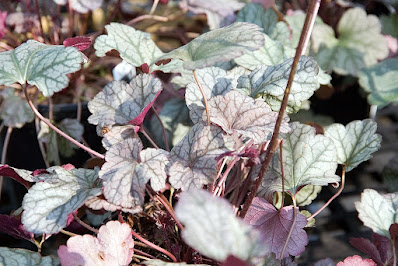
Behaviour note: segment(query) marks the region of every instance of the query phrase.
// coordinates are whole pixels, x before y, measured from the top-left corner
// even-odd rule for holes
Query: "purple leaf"
[[[233,255],[229,255],[225,261],[220,265],[223,266],[249,266],[252,264],[247,263],[247,262]]]
[[[1,165],[0,168],[0,175],[2,176],[6,176],[10,177],[19,183],[23,185],[28,189],[29,189],[34,181],[31,176],[31,172],[26,170],[19,169],[13,168],[7,165]]]
[[[93,100],[89,102],[88,107],[92,115],[87,119],[91,124],[98,125],[100,128],[107,127],[117,124],[125,125],[129,123],[140,126],[147,111],[162,89],[162,86],[160,80],[148,74],[140,74],[133,79],[129,84],[123,81],[114,81],[105,86],[102,92],[98,93]]]
[[[187,190],[191,188],[201,188],[202,186],[212,182],[218,170],[216,158],[221,154],[228,151],[228,146],[230,146],[229,139],[226,139],[227,143],[225,141],[222,130],[218,127],[214,126],[205,126],[201,124],[196,124],[182,140],[182,141],[175,146],[170,153],[170,158],[171,164],[169,170],[169,181],[172,186],[178,189]]]
[[[297,256],[304,252],[305,247],[308,243],[308,238],[306,233],[303,229],[307,223],[305,216],[297,212],[296,221],[293,225],[294,213],[293,206],[284,207],[278,211],[275,207],[264,199],[263,198],[255,197],[244,219],[248,223],[261,231],[263,235],[266,244],[267,244],[271,247],[271,251],[275,253],[277,258],[281,258],[281,253],[286,241],[288,242],[285,252],[282,257],[284,258],[290,255]],[[292,225],[294,226],[289,240],[287,238]]]
[[[393,249],[391,239],[385,236],[374,233],[373,236],[373,241],[380,255],[382,261],[384,262],[388,262],[393,260]]]
[[[5,21],[7,16],[7,12],[5,11],[0,11],[0,39],[2,39],[6,33],[7,27],[6,29]]]
[[[63,41],[63,45],[66,46],[71,46],[76,48],[80,51],[82,51],[88,48],[92,43],[91,39],[88,37],[80,36],[76,36],[78,37],[68,38]]]
[[[0,231],[16,238],[29,240],[29,241],[33,242],[34,240],[34,235],[31,233],[26,231],[23,226],[20,220],[14,217],[6,215],[0,214]]]
[[[261,144],[266,142],[269,138],[274,129],[277,116],[277,112],[273,112],[269,106],[262,99],[256,100],[248,96],[243,95],[236,91],[231,91],[226,94],[217,96],[210,99],[209,104],[210,121],[219,126],[227,133],[231,135],[235,132],[244,137],[247,137],[253,140],[255,144]],[[281,133],[287,133],[290,129],[288,123],[288,117],[285,117],[281,126]],[[203,112],[203,120],[207,117]]]
[[[376,262],[379,264],[384,264],[379,252],[379,251],[375,245],[370,240],[363,238],[350,238],[349,243],[350,241],[350,244],[362,252],[363,252]]]

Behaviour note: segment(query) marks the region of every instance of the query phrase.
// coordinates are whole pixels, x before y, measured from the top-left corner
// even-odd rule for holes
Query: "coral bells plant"
[[[104,5],[103,1],[55,1],[60,10],[65,4],[70,18],[65,32],[57,28],[55,17],[53,31],[48,32],[42,24],[40,1],[34,1],[35,15],[41,25],[34,37],[13,48],[3,17],[8,13],[0,12],[0,37],[8,36],[2,44],[6,51],[0,53],[0,83],[3,87],[1,117],[8,128],[20,127],[36,118],[41,121],[38,130],[48,168],[33,171],[21,169],[2,163],[0,174],[20,182],[27,189],[21,208],[8,215],[1,214],[0,231],[31,242],[38,251],[0,246],[0,265],[189,265],[294,265],[309,243],[308,228],[313,227],[318,214],[343,192],[351,171],[369,159],[380,148],[382,140],[374,119],[355,120],[346,124],[332,123],[327,126],[293,121],[294,114],[306,108],[312,95],[322,86],[331,87],[332,78],[349,75],[369,93],[369,104],[382,107],[397,100],[397,78],[397,58],[390,58],[387,40],[382,34],[380,20],[354,4],[343,13],[335,29],[317,16],[320,1],[310,0],[306,14],[288,11],[286,16],[272,0],[255,3],[236,1],[154,1],[141,8],[150,12],[125,23],[111,22],[120,10],[133,9],[130,1],[117,1],[106,26],[95,34],[62,40],[64,35],[76,36],[75,18]],[[350,243],[365,254],[344,258],[338,265],[397,265],[397,192],[387,194],[366,188],[355,205],[359,219],[374,232],[373,239],[353,238]],[[96,151],[86,145],[79,121],[56,122],[43,116],[37,109],[37,99],[58,96],[69,85],[79,87],[99,66],[108,71],[107,58],[120,58],[124,60],[113,69],[113,78],[88,103],[88,122],[95,126],[104,150]],[[164,53],[148,32],[135,25],[146,20],[169,22],[176,18],[169,10],[188,16],[192,14],[206,14],[208,29],[183,45]],[[101,161],[92,169],[60,164],[59,157],[48,157],[66,139],[71,150],[81,148]],[[331,185],[337,190],[329,201],[312,213],[304,207],[316,198],[322,187]],[[43,253],[43,243],[57,239],[50,256]],[[315,265],[335,265],[329,258]]]

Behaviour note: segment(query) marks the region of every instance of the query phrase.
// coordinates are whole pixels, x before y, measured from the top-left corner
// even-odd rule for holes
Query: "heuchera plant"
[[[333,72],[342,75],[352,75],[369,94],[369,104],[383,106],[398,100],[397,58],[387,58],[389,49],[377,17],[366,13],[361,7],[349,7],[337,23],[336,31],[317,16],[320,1],[311,0],[306,14],[294,13],[284,16],[272,1],[255,1],[248,3],[234,0],[222,1],[180,1],[178,8],[198,14],[206,14],[209,30],[182,46],[164,53],[148,33],[128,25],[147,19],[167,21],[171,18],[152,15],[159,2],[154,0],[149,14],[136,18],[134,23],[111,22],[96,36],[67,39],[59,46],[30,39],[15,48],[0,53],[0,84],[7,86],[0,92],[4,98],[0,114],[4,125],[10,128],[22,126],[36,117],[41,121],[39,136],[48,153],[58,154],[57,142],[66,140],[104,161],[95,169],[76,168],[70,164],[61,166],[58,155],[50,156],[48,168],[30,171],[1,164],[0,174],[15,179],[28,189],[19,211],[0,217],[0,231],[36,244],[39,252],[5,247],[0,247],[0,265],[128,265],[134,263],[149,265],[294,265],[294,258],[303,253],[309,241],[306,228],[313,226],[315,217],[342,192],[349,172],[371,157],[379,149],[382,140],[373,119],[356,120],[344,125],[335,123],[323,128],[289,120],[289,116],[304,108],[309,99],[320,86],[330,84]],[[35,105],[37,93],[48,98],[67,87],[73,72],[85,71],[94,56],[87,57],[82,51],[91,46],[92,39],[96,57],[106,57],[115,50],[123,61],[114,72],[115,77],[135,73],[128,82],[119,78],[108,83],[87,105],[91,114],[87,121],[96,126],[104,148],[104,154],[91,149],[82,142],[83,128],[77,120],[64,120],[57,124],[41,115]],[[373,231],[373,241],[363,238],[351,239],[351,244],[370,257],[350,256],[336,265],[397,265],[398,209],[398,193],[382,194],[372,189],[365,189],[355,206],[360,220]],[[310,204],[320,191],[320,187],[330,185],[339,187],[335,195],[315,213],[304,211],[303,206]],[[88,12],[101,6],[104,1],[72,0],[53,0],[58,5],[68,5],[69,14]],[[69,237],[65,244],[59,246],[57,255],[40,256],[42,244],[50,237],[62,233]],[[154,105],[165,89],[172,90],[175,96],[164,103],[159,115]],[[73,220],[91,232],[79,235],[65,229]],[[8,13],[0,12],[0,38],[7,34],[4,22]],[[96,222],[83,219],[83,210],[96,215]],[[323,260],[317,265],[334,265],[330,260]],[[177,5],[175,1],[159,1],[169,6]],[[39,1],[35,1],[37,11],[40,18]],[[165,81],[163,73],[169,74],[172,78]],[[37,36],[45,36],[42,27]]]

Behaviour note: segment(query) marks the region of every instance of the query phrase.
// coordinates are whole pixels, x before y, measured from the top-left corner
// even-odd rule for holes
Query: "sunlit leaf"
[[[160,80],[148,74],[140,74],[133,79],[129,84],[123,81],[115,81],[110,83],[88,103],[88,108],[92,114],[88,119],[89,123],[103,127],[118,124],[124,125],[128,123],[135,125],[141,125],[145,115],[162,89]]]
[[[207,15],[207,22],[211,30],[228,25],[235,20],[235,16],[234,12],[240,9],[245,5],[243,3],[237,0],[220,0],[216,1],[208,0],[189,0],[185,1],[181,1],[179,6],[183,9],[187,9],[195,14],[199,14],[204,13]]]
[[[133,66],[138,67],[145,63],[149,64],[156,58],[162,55],[162,51],[157,47],[155,43],[151,38],[149,33],[136,30],[132,27],[119,23],[112,22],[105,27],[107,31],[108,35],[102,35],[97,38],[94,44],[97,56],[102,57],[106,55],[106,53],[114,49],[120,53],[121,58]]]
[[[298,206],[305,206],[311,204],[311,203],[318,195],[322,189],[322,187],[320,186],[311,185],[307,185],[302,188],[299,191],[296,195],[296,202]]]
[[[226,147],[225,139],[223,137],[223,131],[219,128],[215,126],[204,126],[201,124],[196,124],[182,140],[182,141],[173,148],[170,155],[169,181],[172,186],[178,189],[187,190],[191,188],[200,188],[204,185],[212,182],[218,171],[216,157],[228,150]]]
[[[241,77],[238,81],[238,88],[248,95],[254,98],[262,97],[271,107],[274,111],[278,111],[281,103],[290,73],[293,58],[291,58],[278,65],[272,66],[261,66],[255,69],[250,75]],[[302,56],[299,61],[289,97],[287,109],[288,112],[296,112],[301,108],[302,102],[310,98],[314,92],[319,87],[318,78],[319,69],[317,63],[310,57]]]
[[[177,218],[184,224],[184,229],[182,232],[182,237],[186,243],[206,256],[219,261],[224,261],[229,255],[233,255],[245,261],[251,260],[251,258],[263,256],[270,251],[268,245],[264,245],[258,232],[246,224],[239,218],[236,217],[229,202],[227,200],[217,197],[213,197],[209,192],[202,190],[193,190],[181,194],[180,199],[175,209]],[[198,219],[198,217],[205,217],[205,219]]]
[[[375,266],[377,265],[373,260],[369,259],[363,259],[359,256],[357,255],[352,256],[348,257],[342,261],[338,262],[336,266],[355,266],[359,265],[364,266]]]
[[[209,100],[208,105],[209,105],[210,121],[219,126],[227,133],[231,135],[235,133],[243,137],[247,137],[253,140],[255,144],[265,143],[270,137],[272,132],[273,132],[278,114],[272,111],[270,107],[261,99],[255,100],[236,91],[231,91],[226,94],[214,97]],[[286,116],[279,132],[287,133],[290,129],[288,125],[288,119]],[[206,120],[206,114],[203,114],[203,119]]]
[[[13,265],[36,266],[55,266],[60,265],[59,259],[53,256],[41,256],[40,253],[24,249],[14,249],[6,247],[0,247],[0,265]]]
[[[15,90],[12,88],[6,88],[0,92],[3,99],[0,108],[0,116],[3,121],[4,125],[8,127],[13,127],[20,128],[24,126],[24,124],[33,121],[34,115],[31,109],[25,99],[24,99],[19,96],[15,95]]]
[[[281,43],[268,37],[268,35],[264,34],[265,41],[264,46],[257,50],[252,52],[248,52],[234,60],[237,64],[242,66],[248,69],[253,70],[257,67],[261,65],[266,65],[271,66],[275,65],[280,64],[289,58],[293,57],[295,53],[294,49],[288,47],[284,47]]]
[[[258,229],[264,237],[265,245],[271,247],[271,251],[276,254],[276,258],[284,258],[290,255],[297,256],[304,252],[305,247],[308,243],[308,238],[306,232],[302,229],[306,226],[307,222],[306,218],[296,210],[296,214],[295,213],[292,206],[283,207],[279,211],[271,204],[264,199],[263,198],[255,197],[246,214],[244,221]],[[281,255],[283,248],[288,239],[288,243],[285,252],[282,257]],[[292,226],[294,226],[289,239],[288,236]],[[293,216],[296,215],[296,220]]]
[[[341,178],[335,174],[337,167],[337,161],[336,150],[332,140],[322,135],[316,135],[315,130],[312,126],[301,124],[294,121],[291,125],[292,130],[286,134],[280,134],[283,140],[282,151],[282,156],[285,185],[285,191],[288,191],[291,195],[295,195],[301,186],[310,184],[315,185],[324,186],[330,183],[337,183]],[[280,152],[278,148],[271,160],[270,168],[266,174],[258,194],[264,195],[274,191],[282,191],[282,172],[280,158]]]
[[[314,44],[313,48],[317,54],[316,58],[321,68],[328,70],[333,70],[340,74],[347,75],[347,74],[356,75],[359,69],[376,64],[378,60],[384,59],[388,54],[388,48],[387,43],[381,34],[381,25],[377,17],[373,15],[367,15],[364,9],[358,8],[351,8],[344,13],[338,24],[337,29],[338,40],[334,35],[333,28],[324,24],[314,26],[314,33],[313,38]]]
[[[264,39],[260,28],[254,24],[239,22],[237,22],[229,26],[222,28],[213,30],[203,34],[193,40],[187,44],[172,51],[156,59],[156,61],[164,59],[171,59],[176,58],[184,61],[183,68],[191,70],[212,66],[217,63],[229,61],[240,56],[245,52],[255,50],[261,47],[264,43]]]
[[[134,251],[134,242],[132,236],[131,229],[129,225],[125,223],[122,224],[118,221],[110,221],[101,227],[100,228],[97,237],[89,235],[79,235],[69,238],[67,242],[67,246],[63,245],[59,247],[58,252],[62,265],[72,266],[73,265],[96,265],[100,266],[115,265],[127,265],[131,262]]]
[[[102,143],[103,147],[107,150],[118,144],[123,141],[123,140],[128,139],[133,137],[135,133],[133,125],[127,125],[123,126],[117,126],[113,127],[103,136]]]
[[[78,169],[67,170],[58,166],[48,168],[46,173],[37,176],[38,179],[42,175],[42,181],[37,183],[30,188],[28,192],[24,197],[22,205],[24,211],[22,214],[22,223],[27,231],[37,234],[43,233],[50,234],[57,233],[67,225],[67,215],[74,211],[84,204],[87,199],[99,195],[101,192],[98,182],[98,170]]]
[[[361,121],[357,120],[351,122],[344,127],[342,124],[333,124],[326,128],[325,135],[333,140],[337,150],[337,155],[338,163],[346,166],[346,172],[350,171],[361,163],[371,158],[373,153],[379,149],[381,144],[381,136],[376,133],[377,127],[377,123],[369,119],[366,119]]]
[[[361,201],[354,204],[358,212],[358,216],[360,220],[364,223],[364,225],[372,229],[375,233],[391,238],[389,231],[391,225],[398,222],[398,193],[382,195],[376,191],[372,189],[365,189],[361,196]]]
[[[0,66],[0,84],[10,85],[16,82],[23,84],[27,83],[31,85],[35,85],[45,96],[50,96],[66,87],[69,82],[67,74],[75,72],[80,69],[83,61],[83,56],[76,48],[70,47],[65,47],[61,45],[46,45],[33,40],[30,40],[17,47],[15,50],[0,53],[0,60],[2,63]]]
[[[383,61],[371,67],[362,69],[358,74],[359,79],[359,83],[366,91],[370,93],[368,99],[369,104],[383,106],[393,102],[398,102],[398,58],[391,58]]]
[[[149,178],[151,186],[155,191],[159,191],[165,188],[167,175],[166,172],[166,167],[169,163],[168,152],[160,149],[147,148],[140,153],[141,159],[140,163],[135,170],[135,175],[144,178]]]

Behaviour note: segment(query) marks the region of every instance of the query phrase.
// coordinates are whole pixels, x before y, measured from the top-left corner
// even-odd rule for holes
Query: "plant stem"
[[[396,241],[395,237],[391,239],[392,243],[393,255],[393,266],[397,266],[397,257],[395,243],[395,239]]]
[[[283,140],[281,140],[280,143],[280,160],[281,168],[282,184],[282,203],[281,205],[282,209],[284,205],[285,191],[285,183],[284,174],[283,161],[283,157],[282,150]]]
[[[167,137],[166,131],[163,123],[160,118],[160,117],[157,112],[153,105],[151,107],[154,113],[154,114],[158,120],[160,125],[162,129],[162,132],[164,137],[165,147],[167,151],[171,151],[170,150]]]
[[[316,216],[330,204],[336,197],[340,195],[344,188],[345,184],[345,167],[343,164],[342,168],[342,172],[340,188],[337,193],[332,196],[322,207],[308,218],[307,217],[307,222]]]
[[[10,139],[13,129],[13,127],[8,127],[7,131],[3,145],[2,150],[1,163],[3,166],[6,162],[6,159],[8,147]],[[2,190],[4,179],[4,177],[2,176],[0,176],[0,199],[1,201]]]
[[[292,224],[289,231],[286,241],[284,245],[280,256],[280,260],[282,260],[287,247],[289,241],[291,237],[292,233],[294,229],[297,218],[297,209],[298,209],[296,205],[296,201],[295,197],[292,197],[293,203],[293,219]]]
[[[55,126],[47,119],[41,115],[39,111],[36,108],[30,99],[27,92],[27,87],[25,84],[23,89],[25,94],[26,99],[30,107],[37,117],[52,129],[63,137],[77,146],[90,153],[98,157],[98,158],[105,159],[105,156],[101,154],[82,144],[63,132]]]
[[[48,167],[49,169],[50,165],[47,159],[47,155],[43,144],[38,138],[37,140],[41,154],[43,158],[43,160],[46,166],[47,169]],[[36,133],[37,137],[40,131],[40,121],[38,117],[35,117],[35,125]]]
[[[220,196],[221,194],[221,186],[224,184],[227,177],[229,173],[233,167],[240,158],[239,157],[235,157],[231,163],[229,164],[222,177],[218,183],[218,184],[213,193],[213,196]]]
[[[149,135],[144,128],[144,127],[142,124],[140,127],[140,132],[144,135],[154,148],[159,149],[158,145],[157,145]]]
[[[169,18],[161,16],[153,15],[146,14],[148,15],[143,15],[135,18],[126,23],[126,24],[131,26],[132,25],[144,20],[148,19],[152,19],[158,21],[165,22],[169,21]]]
[[[200,90],[204,101],[204,105],[206,110],[207,122],[207,126],[210,126],[210,118],[208,104],[206,96],[202,87],[197,77],[196,72],[197,71],[193,70],[193,75],[196,82]]]
[[[40,27],[39,25],[39,33],[40,35],[43,39],[44,41],[44,34],[42,22],[41,17],[40,8],[38,0],[35,0],[35,11],[38,17]]]
[[[63,229],[61,229],[60,232],[66,235],[73,237],[74,236],[76,236],[79,235],[65,230]]]
[[[160,0],[154,0],[154,2],[149,13],[151,15],[154,13],[158,5],[159,1]]]
[[[166,255],[171,258],[173,262],[177,262],[177,260],[175,256],[168,251],[162,248],[147,240],[142,237],[137,233],[133,230],[131,230],[133,236],[150,247]]]
[[[280,109],[278,115],[274,130],[268,147],[266,157],[254,186],[245,202],[242,210],[239,217],[244,217],[246,214],[260,186],[270,162],[273,155],[277,147],[278,143],[278,137],[281,125],[287,105],[288,99],[296,70],[301,55],[305,50],[306,45],[307,45],[312,28],[319,8],[320,0],[311,0],[310,4],[308,8],[304,25],[301,34],[298,46],[296,51],[291,70]]]
[[[84,222],[74,213],[72,214],[75,220],[81,225],[87,229],[95,233],[96,234],[100,233],[98,232],[100,231],[92,227]]]

